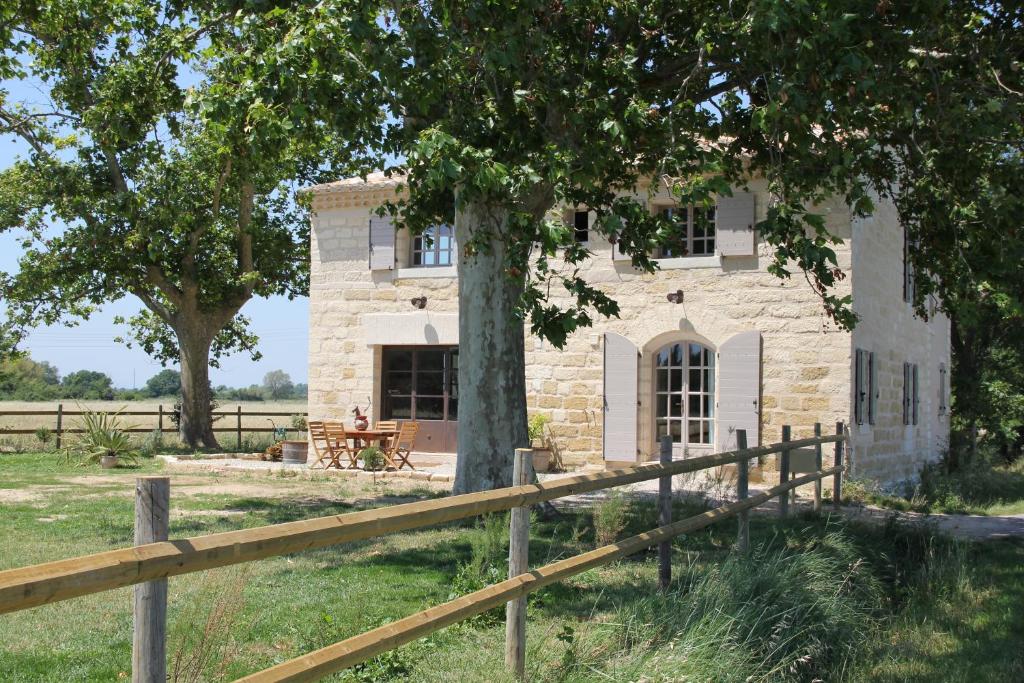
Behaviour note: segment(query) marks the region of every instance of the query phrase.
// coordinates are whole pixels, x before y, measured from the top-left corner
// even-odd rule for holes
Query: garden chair
[[[408,466],[415,471],[415,468],[409,459],[413,449],[419,428],[418,422],[404,422],[401,426],[398,434],[394,439],[385,453],[385,457],[388,461],[388,465],[401,469],[406,466]]]
[[[385,421],[380,421],[375,424],[375,429],[384,431],[385,430],[398,432],[398,421],[394,420],[387,420]],[[382,450],[388,450],[390,442],[395,438],[391,437],[387,439],[382,439],[381,444]]]
[[[323,421],[309,421],[308,426],[309,433],[312,446],[317,459],[309,467],[315,468],[325,461],[324,468],[328,468],[333,464],[337,464],[337,456],[328,436]]]
[[[342,456],[347,456],[349,469],[358,467],[358,451],[349,445],[348,437],[343,423],[339,422],[325,422],[324,425],[327,436],[333,450],[337,454],[332,463],[341,470],[342,466],[340,461]]]

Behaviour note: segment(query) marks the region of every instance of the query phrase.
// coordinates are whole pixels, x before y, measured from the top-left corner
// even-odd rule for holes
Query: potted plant
[[[384,455],[380,448],[376,446],[368,446],[360,451],[358,457],[362,460],[364,470],[369,471],[375,471],[383,469],[385,464],[385,460]]]
[[[534,472],[548,472],[551,461],[551,449],[549,445],[545,430],[546,425],[551,421],[547,415],[535,414],[528,421],[528,435],[531,443]]]
[[[124,464],[132,465],[137,464],[139,452],[131,441],[126,428],[121,427],[117,413],[94,412],[85,410],[82,415],[83,434],[70,449],[82,459],[83,464],[94,464],[99,463],[102,468],[109,469]]]

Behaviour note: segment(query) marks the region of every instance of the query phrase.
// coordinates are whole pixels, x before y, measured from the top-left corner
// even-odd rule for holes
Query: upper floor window
[[[574,238],[577,243],[587,243],[589,240],[590,214],[586,211],[573,211],[573,224]]]
[[[450,266],[454,264],[454,232],[452,227],[447,225],[440,225],[429,228],[421,234],[413,237],[412,243],[411,266],[418,267]]]
[[[716,222],[716,207],[702,207],[686,206],[684,207],[665,207],[660,212],[661,216],[670,223],[668,238],[658,250],[656,258],[671,258],[691,256],[709,256],[715,254]]]

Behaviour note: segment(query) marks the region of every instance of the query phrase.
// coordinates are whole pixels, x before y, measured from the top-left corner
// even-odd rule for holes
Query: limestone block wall
[[[820,302],[801,276],[784,282],[766,272],[770,248],[759,244],[759,254],[751,257],[701,257],[663,261],[663,270],[649,275],[635,271],[629,263],[612,260],[612,245],[592,235],[590,248],[595,254],[583,271],[586,278],[608,292],[620,303],[621,318],[597,322],[593,328],[577,331],[560,351],[538,339],[528,337],[526,366],[529,408],[552,416],[550,432],[568,462],[602,462],[603,332],[615,332],[629,338],[641,351],[638,421],[640,460],[655,454],[653,409],[652,358],[661,345],[680,340],[697,340],[714,349],[734,334],[757,329],[763,336],[761,403],[761,442],[777,441],[782,424],[793,424],[795,436],[809,435],[814,421],[830,424],[850,418],[851,335],[836,329],[823,315]],[[427,295],[427,314],[457,313],[457,282],[440,269],[406,269],[400,253],[398,270],[374,273],[368,269],[368,222],[370,211],[391,196],[392,186],[375,189],[371,186],[317,195],[312,233],[309,402],[311,416],[348,419],[352,405],[378,404],[374,377],[379,375],[380,347],[368,344],[363,318],[366,313],[412,313],[409,298]],[[825,206],[830,229],[840,237],[850,237],[850,220],[845,205]],[[767,198],[762,184],[753,183],[759,221],[766,214]],[[849,271],[852,255],[848,243],[837,250],[841,267]],[[684,290],[684,303],[667,302],[666,293]],[[660,192],[650,204],[670,203],[668,192]],[[841,285],[840,293],[849,292],[849,279]]]
[[[915,478],[924,462],[937,460],[949,445],[949,410],[950,322],[943,314],[935,314],[928,322],[917,318],[910,304],[903,300],[903,231],[892,202],[877,202],[876,212],[869,219],[853,220],[854,310],[861,317],[852,337],[853,348],[873,351],[878,364],[877,372],[879,391],[875,424],[852,425],[851,432],[854,450],[852,464],[854,476],[870,477],[888,483]],[[903,425],[903,362],[917,363],[919,375],[919,420],[917,425]],[[947,371],[945,387],[940,387],[940,367]],[[940,388],[944,391],[944,400],[940,400]]]

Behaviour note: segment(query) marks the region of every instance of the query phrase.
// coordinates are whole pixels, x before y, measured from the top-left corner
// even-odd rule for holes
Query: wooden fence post
[[[839,510],[841,505],[841,497],[842,475],[841,471],[837,471],[833,476],[833,505],[836,510]],[[843,440],[835,441],[834,462],[834,466],[838,468],[843,465]],[[845,433],[844,424],[841,422],[836,422],[836,434],[841,436]]]
[[[783,449],[780,454],[780,485],[789,481],[790,456],[789,449]],[[788,517],[788,512],[790,491],[784,491],[779,498],[779,509],[781,517]],[[791,441],[791,427],[785,424],[782,428],[782,435],[781,440],[783,443]]]
[[[742,459],[737,464],[737,497],[740,501],[749,497],[749,459]],[[742,510],[738,516],[738,527],[737,547],[741,553],[747,553],[749,549],[749,510]],[[739,428],[736,432],[738,450],[743,450],[747,449],[747,431]]]
[[[658,514],[658,525],[663,527],[672,523],[672,476],[664,476],[659,479]],[[658,545],[659,571],[659,590],[667,591],[671,581],[671,541],[666,540]],[[668,464],[672,463],[672,438],[669,434],[661,438],[660,445],[660,464]]]
[[[813,509],[815,513],[821,513],[822,509],[822,481],[820,478],[815,480],[814,485],[814,498]],[[822,446],[819,442],[815,447],[815,471],[818,472],[822,471],[823,461]],[[814,436],[820,438],[822,434],[821,423],[814,423]]]
[[[162,404],[158,404],[158,431],[162,439],[163,429],[163,408]]]
[[[239,451],[241,450],[242,440],[242,409],[241,405],[237,405],[237,422],[236,427],[237,447]]]
[[[56,449],[59,450],[62,444],[62,429],[63,407],[62,403],[57,406],[56,427]]]
[[[525,674],[527,597],[525,596],[506,602],[506,627],[505,662],[517,679],[522,680]],[[509,579],[529,571],[529,507],[517,507],[510,510]],[[515,454],[512,486],[522,486],[530,483],[532,470],[532,449],[516,449]]]
[[[166,683],[166,637],[167,579],[159,579],[134,586],[133,648],[132,655],[132,683]],[[136,482],[134,545],[140,545],[167,540],[169,527],[169,508],[170,486],[169,477],[140,477]]]

